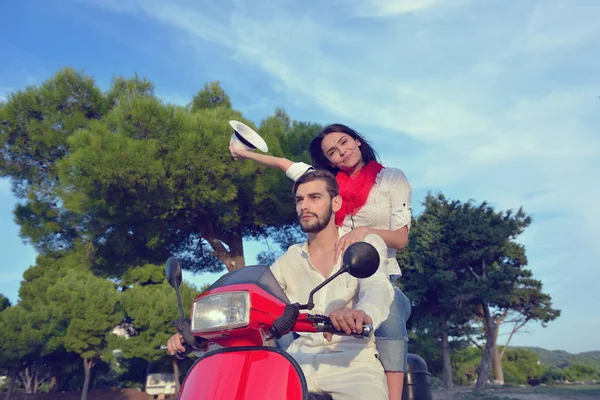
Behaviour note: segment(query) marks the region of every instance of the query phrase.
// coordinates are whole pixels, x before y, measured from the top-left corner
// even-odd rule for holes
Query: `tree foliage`
[[[429,332],[441,337],[446,387],[451,383],[448,336],[460,337],[471,332],[473,321],[481,321],[484,328],[485,347],[477,375],[477,387],[482,388],[487,383],[493,357],[498,371],[503,371],[496,345],[499,325],[508,314],[519,315],[521,322],[540,321],[544,324],[558,317],[560,312],[552,308],[550,296],[542,292],[541,282],[533,279],[531,271],[526,269],[527,261],[524,247],[515,240],[531,224],[531,218],[520,209],[516,212],[509,211],[496,211],[485,202],[478,205],[449,199],[440,194],[427,196],[424,202],[425,210],[416,220],[410,236],[408,251],[398,258],[405,270],[405,287],[416,306],[413,314],[417,324],[426,325]]]
[[[139,358],[149,362],[154,362],[165,358],[169,355],[159,347],[165,344],[175,331],[171,323],[179,317],[178,304],[174,290],[167,282],[164,275],[164,267],[149,265],[129,270],[127,277],[123,279],[122,284],[127,285],[127,289],[122,293],[120,301],[123,310],[135,329],[136,335],[118,341],[113,346],[119,346],[125,358]],[[185,283],[180,286],[180,291],[184,310],[187,315],[193,300],[198,294],[198,289]]]
[[[161,264],[169,255],[178,254],[184,268],[196,271],[219,271],[225,266],[229,270],[245,266],[242,239],[265,237],[267,230],[287,229],[296,221],[289,191],[291,183],[283,173],[249,162],[233,162],[227,149],[232,130],[227,121],[234,119],[253,125],[231,106],[230,99],[218,82],[209,83],[196,95],[188,108],[166,104],[154,95],[154,86],[145,79],[116,77],[107,93],[102,93],[90,76],[65,68],[39,87],[31,87],[11,95],[0,111],[1,175],[11,179],[15,193],[25,201],[14,211],[23,238],[29,241],[43,254],[85,246],[96,272],[109,276],[119,277],[130,267],[146,264]],[[307,161],[306,145],[319,128],[316,124],[292,122],[283,110],[278,109],[274,116],[263,119],[258,129],[269,145],[270,153]]]
[[[1,312],[12,305],[9,299],[2,294],[0,294],[0,312]]]

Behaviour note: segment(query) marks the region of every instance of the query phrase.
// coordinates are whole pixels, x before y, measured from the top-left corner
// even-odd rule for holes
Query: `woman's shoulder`
[[[387,181],[395,182],[407,180],[406,176],[402,170],[398,168],[392,167],[384,167],[377,176],[381,178],[382,182]]]

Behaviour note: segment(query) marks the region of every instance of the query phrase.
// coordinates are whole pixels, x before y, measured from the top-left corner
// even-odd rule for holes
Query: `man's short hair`
[[[305,173],[299,178],[294,182],[292,194],[295,196],[299,185],[317,180],[321,180],[325,181],[327,190],[331,198],[333,198],[339,195],[339,189],[338,184],[333,174],[328,171],[324,170],[315,170],[311,169]]]

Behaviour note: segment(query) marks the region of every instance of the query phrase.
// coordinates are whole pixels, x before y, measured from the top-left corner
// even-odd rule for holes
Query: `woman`
[[[284,170],[289,178],[295,180],[308,170],[312,168],[328,170],[336,176],[343,202],[342,209],[336,213],[336,224],[346,232],[337,243],[335,259],[351,244],[361,240],[369,233],[378,234],[388,246],[388,269],[391,279],[396,279],[402,274],[396,259],[396,251],[406,247],[411,221],[411,202],[412,190],[403,172],[395,168],[384,168],[377,160],[377,154],[363,137],[351,128],[341,124],[333,124],[324,128],[311,143],[309,148],[313,166],[302,163],[296,163],[284,158],[255,153],[248,150],[229,148],[235,160],[247,158],[268,166]],[[396,291],[396,295],[390,311],[390,317],[375,331],[377,347],[386,375],[390,400],[401,399],[406,362],[408,337],[406,323],[411,311],[410,302],[397,286],[393,285]]]

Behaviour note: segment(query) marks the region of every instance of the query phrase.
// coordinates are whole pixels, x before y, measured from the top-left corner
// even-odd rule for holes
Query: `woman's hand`
[[[242,160],[248,157],[248,153],[252,153],[244,148],[235,148],[232,142],[231,144],[230,142],[229,149],[234,160]]]
[[[335,248],[334,261],[337,261],[340,254],[341,254],[352,244],[364,240],[365,236],[369,233],[369,228],[362,226],[356,228],[350,232],[340,237],[336,243]]]

